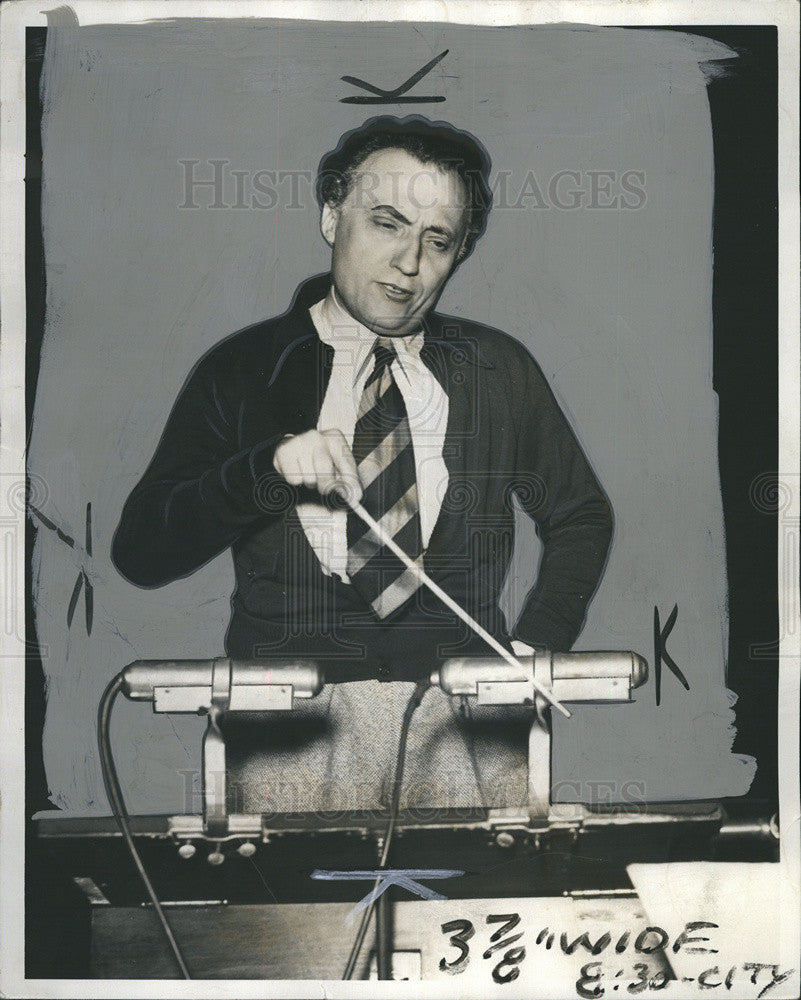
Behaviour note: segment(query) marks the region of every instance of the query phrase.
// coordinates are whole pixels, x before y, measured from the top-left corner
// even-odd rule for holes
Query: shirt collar
[[[315,323],[320,339],[336,350],[345,349],[352,352],[353,381],[357,382],[369,363],[374,346],[379,337],[376,333],[356,320],[346,308],[337,294],[332,282],[328,295],[314,309],[319,325]],[[418,359],[424,342],[424,334],[421,326],[420,331],[401,337],[384,338],[391,341],[395,348],[400,366],[404,371],[404,357]]]

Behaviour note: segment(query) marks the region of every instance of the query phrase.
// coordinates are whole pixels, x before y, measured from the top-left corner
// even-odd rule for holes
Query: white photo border
[[[549,3],[454,0],[214,0],[77,0],[69,5],[80,24],[141,22],[178,17],[313,19],[350,22],[383,21],[443,22],[492,26],[560,23],[625,26],[716,25],[775,25],[778,30],[779,101],[779,477],[789,488],[790,506],[782,512],[797,525],[801,520],[800,382],[799,323],[799,7],[794,0],[646,0],[637,4],[618,0],[554,0]],[[24,975],[24,810],[19,806],[24,800],[24,573],[13,571],[25,564],[24,529],[8,534],[14,544],[6,546],[4,616],[21,627],[3,630],[0,678],[0,910],[0,995],[11,997],[195,997],[199,995],[221,997],[336,997],[461,996],[468,984],[282,981],[191,981],[25,980]],[[0,9],[0,96],[2,100],[0,128],[0,295],[2,330],[0,335],[1,453],[0,482],[25,482],[25,143],[26,139],[25,28],[47,25],[48,12],[63,6],[56,0],[12,0]],[[801,848],[798,770],[801,631],[799,624],[799,531],[790,534],[792,553],[781,552],[789,539],[779,523],[779,621],[780,635],[778,719],[782,889],[781,953],[785,967],[797,967],[801,944]],[[770,996],[798,995],[798,971]],[[796,572],[780,572],[784,554]],[[509,987],[506,996],[519,995]]]

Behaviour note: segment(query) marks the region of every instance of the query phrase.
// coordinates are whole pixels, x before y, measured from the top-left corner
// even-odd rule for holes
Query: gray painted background
[[[88,639],[80,605],[70,630],[65,611],[81,560],[51,532],[39,530],[34,557],[36,624],[49,688],[43,753],[53,802],[67,809],[108,812],[95,747],[96,706],[106,682],[130,659],[221,654],[234,575],[227,552],[188,579],[154,591],[137,590],[116,574],[107,554],[123,502],[152,454],[175,396],[198,357],[230,332],[287,308],[297,283],[329,264],[307,181],[300,188],[301,207],[288,208],[288,185],[276,209],[184,209],[184,159],[198,159],[197,177],[211,177],[210,159],[226,159],[233,170],[312,170],[345,130],[382,111],[443,117],[481,138],[515,194],[531,169],[546,198],[493,212],[487,234],[444,292],[439,308],[505,329],[531,348],[570,418],[614,506],[617,536],[578,648],[633,648],[653,660],[652,608],[680,610],[668,647],[692,685],[689,693],[666,671],[661,707],[656,708],[652,680],[637,693],[635,706],[577,707],[571,720],[555,717],[554,783],[579,781],[583,800],[593,799],[592,782],[610,782],[616,799],[627,782],[639,782],[647,800],[733,796],[747,791],[756,763],[731,753],[734,696],[726,690],[727,604],[723,526],[717,466],[717,398],[712,389],[711,325],[713,149],[702,62],[731,56],[722,45],[681,33],[566,27],[492,29],[442,25],[283,23],[218,22],[49,30],[43,80],[44,224],[48,293],[46,324],[29,466],[47,485],[46,514],[80,540],[87,501],[94,506],[95,625]],[[184,772],[198,767],[202,719],[158,716],[124,701],[115,710],[113,746],[131,812],[181,811]],[[647,202],[639,209],[561,209],[548,202],[547,183],[560,170],[580,171],[587,192],[587,170],[644,171]],[[443,104],[366,108],[338,102],[356,90],[338,79],[346,72],[389,89],[445,48],[451,52],[413,92],[447,95]],[[536,572],[537,538],[523,524],[507,603],[514,607]],[[209,205],[211,192],[198,190],[197,204]]]

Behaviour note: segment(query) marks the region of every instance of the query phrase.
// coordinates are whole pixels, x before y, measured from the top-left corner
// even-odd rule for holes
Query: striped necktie
[[[362,505],[402,549],[421,566],[423,551],[414,455],[409,422],[404,400],[392,374],[391,365],[398,355],[391,340],[378,338],[373,351],[375,365],[364,387],[355,428],[352,448],[363,490]],[[379,618],[385,618],[404,604],[420,587],[419,581],[353,512],[348,512],[347,527],[348,558],[347,567],[350,581]]]

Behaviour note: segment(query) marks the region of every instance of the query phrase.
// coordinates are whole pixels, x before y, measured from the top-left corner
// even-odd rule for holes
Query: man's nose
[[[402,246],[397,249],[392,260],[392,264],[404,274],[408,276],[412,276],[418,273],[419,267],[420,249],[418,241],[412,238],[405,241]]]

